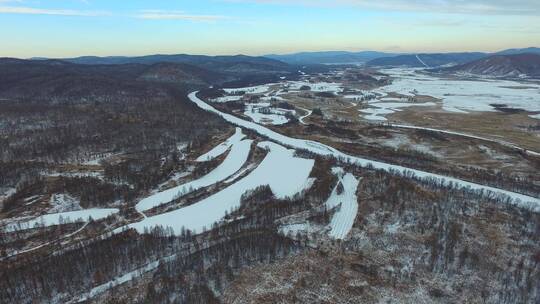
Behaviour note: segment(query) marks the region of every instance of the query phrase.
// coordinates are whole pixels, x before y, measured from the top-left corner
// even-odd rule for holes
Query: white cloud
[[[368,9],[372,9],[394,11],[406,11],[436,13],[469,14],[484,14],[507,15],[540,15],[540,0],[472,0],[468,1],[460,0],[360,0],[224,0],[230,2],[247,2],[269,4],[298,5],[319,6],[324,6],[328,7],[335,6],[350,6]]]
[[[201,15],[187,14],[181,11],[172,11],[150,10],[142,11],[134,17],[141,19],[160,20],[185,20],[201,22],[213,22],[226,19],[230,19],[226,16],[214,15]]]
[[[106,12],[84,11],[77,10],[57,9],[49,9],[28,7],[16,6],[0,6],[0,14],[20,14],[43,15],[48,15],[71,16],[83,16],[87,17],[104,16],[110,15],[111,14]]]

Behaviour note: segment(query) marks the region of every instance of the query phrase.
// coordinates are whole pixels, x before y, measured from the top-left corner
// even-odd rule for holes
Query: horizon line
[[[121,58],[132,58],[154,56],[173,56],[177,55],[198,56],[218,57],[223,56],[231,56],[229,57],[238,56],[258,57],[277,56],[283,56],[307,53],[325,53],[336,52],[351,53],[376,52],[397,55],[420,54],[439,54],[462,53],[480,53],[493,54],[504,51],[509,50],[519,49],[540,48],[535,46],[529,46],[527,47],[515,47],[503,49],[496,51],[472,50],[459,51],[437,52],[422,51],[418,52],[412,51],[392,51],[372,49],[365,49],[353,51],[349,50],[337,49],[322,50],[312,51],[312,50],[292,52],[277,52],[254,55],[250,55],[243,53],[221,54],[216,55],[205,53],[188,53],[184,52],[172,53],[150,53],[138,55],[90,55],[92,54],[63,57],[52,57],[42,56],[22,57],[0,56],[0,58],[9,58],[25,60],[61,60],[87,57],[106,58],[112,58],[116,57]]]

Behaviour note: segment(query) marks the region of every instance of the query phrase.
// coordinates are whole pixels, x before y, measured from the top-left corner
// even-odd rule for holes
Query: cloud
[[[184,20],[200,22],[213,22],[221,20],[229,19],[229,17],[218,15],[201,15],[187,14],[181,11],[173,11],[151,10],[140,11],[140,13],[134,17],[139,19],[158,20]]]
[[[82,16],[87,17],[106,16],[111,14],[107,12],[83,11],[78,10],[56,9],[49,9],[28,7],[16,6],[0,6],[0,14],[19,14],[42,15],[47,15],[70,16]]]
[[[371,0],[224,0],[230,2],[246,2],[268,4],[297,5],[318,6],[332,7],[333,6],[348,6],[369,9],[392,11],[405,11],[435,13],[468,14],[512,15],[540,15],[540,1],[536,0],[472,0],[468,1],[462,0],[379,0],[375,1]]]

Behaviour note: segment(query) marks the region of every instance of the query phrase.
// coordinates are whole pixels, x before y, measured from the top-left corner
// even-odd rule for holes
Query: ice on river
[[[224,180],[236,173],[244,164],[247,161],[253,140],[243,140],[233,144],[231,149],[224,161],[216,168],[205,176],[195,180],[161,192],[156,193],[142,200],[136,205],[136,209],[141,212],[151,209],[160,205],[168,203],[181,196],[205,187],[215,184]]]
[[[329,156],[363,167],[369,166],[378,169],[404,174],[413,175],[418,178],[423,179],[433,179],[445,185],[450,185],[459,188],[465,188],[509,197],[514,204],[530,209],[540,213],[540,199],[526,195],[492,187],[469,182],[459,179],[409,168],[366,159],[345,154],[332,147],[313,141],[289,137],[252,122],[246,121],[235,116],[221,112],[214,108],[197,97],[198,92],[194,92],[189,95],[190,100],[203,109],[214,113],[220,116],[227,121],[238,126],[255,131],[259,134],[286,146],[297,149],[306,150],[319,155]]]
[[[218,157],[224,153],[233,145],[239,143],[243,138],[244,140],[245,136],[240,128],[236,128],[235,133],[234,135],[233,135],[225,141],[208,152],[198,157],[196,161],[201,162],[209,161],[214,159]]]
[[[257,168],[253,170],[250,174],[222,190],[192,205],[169,212],[146,218],[139,222],[131,224],[126,227],[135,229],[140,233],[158,226],[171,227],[176,234],[180,234],[183,227],[190,230],[194,233],[201,233],[205,228],[210,229],[214,223],[219,222],[227,213],[239,208],[242,195],[248,191],[252,190],[267,184],[277,198],[282,199],[299,194],[311,184],[309,177],[315,160],[294,157],[294,150],[290,150],[272,142],[261,142],[258,146],[269,150],[268,154]],[[121,227],[117,232],[123,231]]]

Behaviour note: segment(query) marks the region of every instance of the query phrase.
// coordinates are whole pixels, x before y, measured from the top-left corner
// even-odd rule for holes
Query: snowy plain
[[[286,110],[277,108],[271,108],[269,103],[258,103],[254,104],[250,103],[246,105],[244,115],[249,117],[255,122],[260,124],[277,125],[281,125],[286,124],[290,120],[284,115],[290,110]],[[270,113],[260,113],[263,109]]]
[[[411,103],[389,102],[375,102],[373,103],[369,103],[369,105],[376,108],[372,108],[362,109],[358,111],[365,113],[370,115],[364,115],[364,119],[365,118],[369,120],[384,121],[388,120],[383,115],[391,114],[401,110],[400,108],[410,107],[425,106],[436,106],[436,104],[432,102],[418,103]]]
[[[465,113],[475,111],[496,111],[492,104],[504,104],[511,108],[515,108],[524,109],[528,111],[540,111],[540,85],[534,84],[528,84],[525,86],[518,82],[509,80],[489,79],[473,79],[467,80],[449,79],[445,79],[425,74],[415,73],[423,69],[412,69],[395,68],[380,71],[394,78],[392,84],[372,91],[376,93],[383,94],[394,92],[407,96],[422,95],[428,95],[442,100],[443,104],[443,109],[450,112]]]
[[[311,92],[331,92],[337,94],[343,92],[343,85],[340,83],[318,82],[313,83],[304,81],[288,81],[287,84],[289,91],[298,91],[304,86],[309,87]]]
[[[268,84],[264,85],[261,85],[248,87],[238,88],[226,88],[223,90],[229,94],[233,94],[239,92],[244,92],[250,94],[262,94],[268,92],[270,89],[270,85],[272,84]]]

